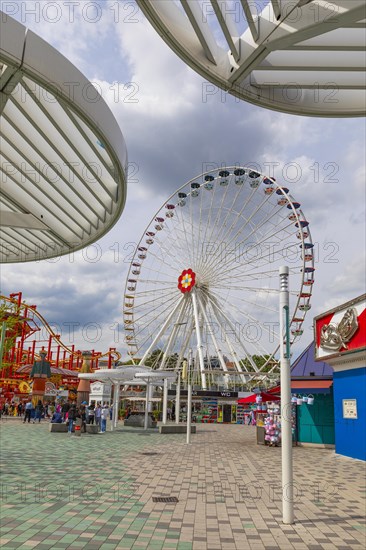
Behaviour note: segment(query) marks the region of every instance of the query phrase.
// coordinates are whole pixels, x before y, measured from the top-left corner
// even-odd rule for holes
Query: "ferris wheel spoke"
[[[181,252],[181,258],[183,252],[183,260],[184,256],[186,256],[188,263],[192,263],[193,258],[191,248],[188,243],[191,241],[191,233],[187,231],[184,216],[181,216],[179,210],[180,207],[178,205],[178,211],[176,207],[176,213],[175,215],[176,219],[172,218],[167,225],[167,227],[172,233],[171,245],[174,246],[176,252],[179,249]],[[181,221],[182,227],[176,222],[177,219]],[[172,237],[175,233],[176,238]]]
[[[184,297],[183,295],[178,302],[172,310],[166,319],[161,328],[146,351],[141,359],[140,364],[143,364],[146,359],[148,355],[152,350],[156,343],[164,332],[171,321],[177,310],[181,307]]]
[[[248,268],[256,269],[260,261],[263,263],[258,266],[266,265],[267,261],[275,262],[283,259],[283,249],[276,252],[270,247],[268,248],[263,246],[263,248],[267,253],[260,256],[255,256],[252,260],[246,261],[244,265],[239,263],[236,267],[236,271],[245,270],[242,275],[246,274],[250,274],[250,270],[248,273]],[[224,276],[226,274],[229,279],[231,276],[233,269],[228,268],[220,273],[222,280],[226,280]],[[252,247],[246,250],[246,254],[247,254],[254,249],[253,245]],[[261,244],[262,245],[266,244],[263,241]],[[300,255],[301,257],[301,250]],[[256,246],[260,245],[255,245]]]
[[[206,221],[204,235],[200,243],[200,246],[205,245],[207,237],[207,232],[211,226],[211,221],[213,212],[213,208],[214,198],[216,195],[216,191],[217,187],[215,186],[214,185],[212,190],[205,189],[205,186],[203,189],[202,195],[201,197],[202,201],[205,194],[206,193],[210,193],[211,199],[210,204],[208,210],[208,217]],[[201,254],[200,262],[198,265],[197,269],[200,270],[202,269],[203,258],[202,257],[202,251]]]
[[[221,201],[220,205],[217,209],[214,222],[213,222],[210,233],[208,242],[210,242],[214,235],[220,219],[222,208],[223,210],[224,202],[225,200],[228,192],[229,186],[226,186]],[[217,186],[215,184],[214,189],[216,190]]]
[[[244,223],[231,238],[231,239],[228,244],[230,246],[240,234],[244,233],[243,232],[246,228],[253,218],[269,199],[269,196],[265,196],[263,200],[259,203]],[[213,257],[210,264],[211,265],[212,265]],[[258,187],[257,189],[254,191],[258,191]],[[254,233],[252,231],[250,234]]]
[[[271,336],[271,333],[269,327],[266,327],[266,325],[258,319],[246,309],[247,310],[240,309],[234,304],[230,302],[230,306],[236,313],[236,318],[244,320],[247,319],[260,327],[266,333]],[[260,304],[256,302],[251,302],[243,298],[239,299],[239,300],[247,305],[250,305],[254,310],[258,310],[258,308],[265,309],[272,313],[278,315],[278,309],[271,309]],[[216,300],[218,297],[216,295]]]
[[[238,234],[236,233],[232,238],[225,242],[226,250],[231,253],[237,254],[237,252],[241,253],[241,251],[244,245],[249,239],[252,235],[255,240],[251,247],[258,246],[258,226],[254,226],[249,233],[244,236],[246,237],[241,240],[236,241]],[[211,269],[218,257],[212,256],[209,263],[206,266],[207,269]],[[265,241],[269,237],[262,235]],[[249,222],[246,226],[254,225]],[[248,242],[251,244],[251,241]]]
[[[139,327],[139,323],[142,322],[145,329],[145,331],[149,324],[155,321],[162,315],[167,311],[169,311],[170,306],[176,302],[176,296],[170,297],[165,297],[164,306],[156,307],[156,301],[149,305],[140,307],[137,305],[134,311],[134,316],[133,327],[136,335],[142,331]]]
[[[245,234],[245,238],[238,242],[236,246],[238,246],[240,251],[240,247],[245,244],[248,240],[250,238],[257,233],[260,228],[266,226],[264,225],[270,221],[266,218],[260,225],[255,227],[251,232],[246,235]],[[265,235],[262,241],[258,241],[252,244],[246,251],[247,254],[251,249],[252,249],[267,241],[271,238],[279,234],[278,226],[276,230],[270,234]],[[287,224],[290,225],[292,224]]]
[[[173,300],[176,296],[175,288],[170,288],[168,289],[163,289],[161,290],[157,289],[153,289],[156,291],[141,291],[141,293],[137,293],[134,295],[135,305],[134,304],[135,310],[139,307],[145,307],[151,305],[156,308],[157,292],[159,292],[158,296],[160,300],[165,300],[170,298],[170,296]],[[147,292],[149,292],[149,299],[153,293],[153,298],[145,301],[145,299],[140,305],[139,300],[146,295]]]
[[[267,216],[262,218],[261,224],[254,225],[249,233],[245,234],[245,238],[237,243],[235,241],[240,234],[240,230],[236,233],[232,239],[228,242],[227,246],[231,247],[234,242],[235,244],[235,248],[241,247],[251,237],[260,231],[259,230],[271,221],[272,218],[280,213],[282,209],[278,209],[277,205],[274,205],[272,209]],[[266,198],[257,208],[252,214],[250,218],[246,222],[242,229],[246,228],[249,223],[257,212],[259,208],[263,206],[269,199],[267,196]],[[277,220],[277,224],[272,224],[277,227],[276,231],[271,235],[271,237],[279,233],[278,227],[279,224]],[[281,222],[285,220],[289,226],[288,219],[284,216],[279,218]],[[269,236],[262,234],[263,240],[264,241],[268,240]],[[253,247],[258,245],[260,241],[253,243]]]
[[[177,320],[173,327],[168,340],[167,343],[159,369],[164,370],[166,362],[177,337],[180,330],[182,321],[188,307],[188,303],[186,299],[182,305],[180,310],[178,314]]]
[[[232,212],[233,207],[241,191],[241,187],[238,187],[233,199],[231,202],[230,207],[226,206],[225,207],[226,215],[217,234],[215,236],[215,240],[220,240],[221,238],[221,234],[222,230],[226,225],[227,220],[229,216]],[[209,228],[210,224],[209,222],[206,226],[205,234],[205,238],[203,239],[202,244],[206,242],[207,229]],[[213,235],[215,230],[215,223],[211,231],[211,239]],[[203,266],[202,260],[200,264],[199,263],[199,268],[200,268],[204,267]],[[214,187],[214,192],[218,188],[217,183]],[[210,210],[209,217],[209,221],[211,218],[211,212]],[[232,186],[232,181],[229,185],[231,184]],[[212,208],[212,203],[211,205],[211,210]],[[225,197],[223,197],[224,201]]]
[[[159,257],[152,249],[149,249],[148,252],[149,256],[152,256],[155,260],[160,262],[172,270],[175,270],[174,267],[175,264],[167,261],[167,257],[172,260],[170,253],[169,255],[163,255],[162,253]],[[159,248],[160,252],[165,252],[160,248]],[[174,261],[175,257],[173,257]]]
[[[216,299],[209,295],[209,298],[214,314],[218,320],[220,325],[223,327],[223,323],[220,323],[220,317],[224,319],[229,326],[231,330],[235,333],[235,328],[230,320],[220,307]],[[238,343],[242,349],[246,358],[247,358],[252,367],[254,371],[258,370],[253,360],[251,354],[247,350],[242,341],[239,338]],[[234,351],[232,346],[231,341],[226,331],[224,331],[226,336],[226,340],[230,349]],[[235,351],[236,362],[238,370],[242,373],[242,368],[238,359]]]

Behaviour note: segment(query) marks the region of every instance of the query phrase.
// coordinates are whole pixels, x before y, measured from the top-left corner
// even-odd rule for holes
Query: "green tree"
[[[144,365],[153,369],[158,369],[161,363],[163,356],[163,351],[160,349],[155,349],[146,359],[144,362]]]
[[[268,361],[268,364],[260,371],[263,373],[269,372],[277,363],[278,365],[278,361],[274,360],[269,360],[271,356],[267,355],[254,355],[253,354],[252,359],[257,367],[260,368]],[[249,371],[253,371],[253,368],[248,358],[246,358],[241,360],[240,359],[239,363],[243,368],[248,370]]]

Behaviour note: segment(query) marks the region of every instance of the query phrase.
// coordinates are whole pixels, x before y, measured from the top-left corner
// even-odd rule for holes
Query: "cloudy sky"
[[[311,227],[316,253],[316,279],[311,310],[303,337],[295,353],[299,353],[312,339],[311,317],[365,292],[365,124],[363,119],[327,119],[299,117],[275,112],[241,102],[219,90],[208,96],[203,93],[206,83],[177,57],[151,27],[133,1],[115,1],[43,2],[3,0],[2,9],[47,40],[72,62],[92,81],[99,85],[124,134],[128,149],[130,168],[127,205],[119,222],[97,245],[70,257],[26,264],[1,266],[1,290],[3,294],[21,291],[26,302],[37,305],[38,309],[61,334],[65,345],[74,344],[80,349],[106,350],[110,346],[117,347],[126,357],[123,336],[122,302],[129,257],[153,215],[175,190],[196,175],[214,166],[257,163],[268,173],[268,166],[276,166],[274,174],[279,183],[290,188],[290,192],[300,202]]]

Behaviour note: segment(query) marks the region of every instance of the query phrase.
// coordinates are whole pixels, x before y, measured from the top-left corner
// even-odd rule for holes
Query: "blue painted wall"
[[[336,453],[358,459],[366,460],[366,367],[338,372],[334,372],[333,384],[334,394],[335,430],[335,449]],[[357,419],[343,419],[342,399],[357,399]]]

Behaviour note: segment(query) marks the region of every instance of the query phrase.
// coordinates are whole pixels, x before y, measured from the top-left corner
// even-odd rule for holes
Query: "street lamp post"
[[[281,440],[282,476],[282,490],[283,524],[290,524],[294,523],[293,499],[293,475],[292,452],[292,434],[291,411],[291,389],[290,366],[290,347],[289,324],[289,296],[288,283],[289,269],[286,265],[279,268],[280,286],[280,360],[281,368],[280,373],[281,395]]]

